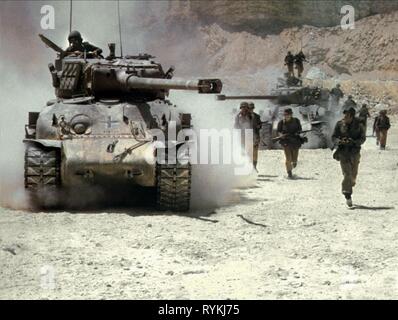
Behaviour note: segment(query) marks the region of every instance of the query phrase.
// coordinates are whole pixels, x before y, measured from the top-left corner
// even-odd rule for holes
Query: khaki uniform
[[[367,125],[367,120],[370,115],[367,107],[361,107],[361,109],[359,111],[358,117],[361,123],[364,125],[366,131]]]
[[[279,142],[282,146],[284,150],[285,156],[285,164],[287,172],[291,172],[293,168],[297,165],[299,150],[302,144],[301,137],[297,134],[302,131],[300,120],[296,118],[293,118],[289,121],[282,120],[278,123],[277,132],[280,134],[287,134],[286,138],[280,139]]]
[[[385,148],[387,140],[387,134],[388,130],[386,129],[379,129],[379,136],[380,146],[381,148]]]
[[[379,116],[376,116],[373,124],[373,134],[377,135],[376,136],[376,145],[379,145],[380,141],[380,134],[379,130],[376,125],[378,121]]]
[[[292,171],[292,170],[297,164],[299,152],[299,148],[294,147],[287,145],[286,145],[282,148],[284,148],[285,160],[285,164],[287,172]]]
[[[384,115],[385,116],[381,115],[377,117],[376,117],[374,125],[375,132],[376,130],[377,140],[379,141],[380,145],[381,148],[385,148],[387,140],[387,134],[390,127],[390,120],[388,116]]]
[[[237,129],[241,130],[241,144],[243,149],[246,150],[247,154],[249,155],[252,160],[253,156],[252,151],[253,149],[253,145],[252,141],[248,146],[245,142],[245,130],[252,130],[253,128],[253,117],[249,114],[245,115],[245,116],[240,113],[235,117],[235,121],[234,128]],[[254,136],[254,131],[253,134]]]
[[[334,155],[334,158],[339,161],[343,173],[342,192],[345,195],[351,195],[357,179],[358,169],[360,161],[360,153],[361,145],[366,141],[366,135],[364,127],[356,117],[350,124],[346,124],[343,120],[337,122],[334,130],[333,137],[334,141],[338,143],[343,138],[351,139],[349,143],[345,144],[340,143]]]
[[[254,138],[253,145],[253,161],[255,168],[258,160],[258,153],[260,141],[260,130],[262,125],[261,123],[261,119],[260,115],[254,112],[252,113],[252,117],[253,125],[252,123],[253,131],[253,140]]]

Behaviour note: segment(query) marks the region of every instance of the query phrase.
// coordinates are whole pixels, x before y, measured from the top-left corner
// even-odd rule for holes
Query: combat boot
[[[349,208],[351,208],[353,205],[351,194],[347,193],[344,193],[345,199],[346,199],[346,203]]]
[[[288,172],[288,179],[293,179],[293,176],[292,171],[288,171],[287,174]]]
[[[257,161],[253,161],[253,166],[256,172],[258,173],[257,165]]]

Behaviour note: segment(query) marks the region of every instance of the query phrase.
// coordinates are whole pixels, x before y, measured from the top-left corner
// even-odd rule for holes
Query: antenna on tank
[[[122,41],[121,26],[120,9],[120,2],[119,0],[117,1],[118,13],[118,17],[119,33],[120,45],[120,49],[121,57],[123,57]]]
[[[72,0],[70,0],[70,17],[69,21],[70,19],[69,24],[69,34],[72,30]]]

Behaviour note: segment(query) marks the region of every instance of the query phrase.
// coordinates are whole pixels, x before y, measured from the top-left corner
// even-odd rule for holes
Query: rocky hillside
[[[388,14],[377,15],[363,19],[357,23],[355,30],[343,30],[339,27],[322,28],[307,26],[300,28],[291,28],[283,30],[279,35],[270,35],[261,37],[245,32],[234,33],[223,30],[220,26],[215,24],[201,28],[209,57],[209,64],[212,70],[223,70],[229,72],[241,71],[250,68],[259,69],[271,64],[283,67],[283,58],[288,50],[296,52],[302,48],[312,66],[320,66],[328,75],[346,74],[350,75],[371,72],[385,78],[398,75],[398,11]]]
[[[346,93],[353,94],[360,103],[364,102],[377,109],[384,108],[390,109],[394,112],[398,111],[398,31],[398,10],[388,14],[380,14],[365,18],[357,22],[354,30],[343,30],[339,27],[329,27],[323,28],[307,26],[284,29],[280,34],[262,37],[246,32],[230,32],[223,29],[217,24],[206,26],[200,29],[207,53],[207,61],[209,70],[225,76],[226,87],[234,91],[241,90],[254,93],[262,92],[274,84],[277,77],[282,75],[285,69],[283,58],[288,50],[296,52],[302,49],[309,61],[305,66],[305,78],[309,70],[315,71],[315,79],[317,83],[326,87],[332,87],[337,82],[341,82]],[[309,80],[314,72],[308,75]]]
[[[307,25],[322,27],[339,25],[342,17],[341,9],[344,5],[351,4],[355,9],[355,15],[356,19],[360,19],[372,15],[380,13],[387,13],[398,9],[398,1],[382,0],[375,1],[365,0],[353,0],[349,1],[337,0],[324,0],[320,1],[306,0],[271,0],[229,1],[225,0],[207,1],[174,1],[169,1],[164,13],[170,20],[180,24],[188,21],[195,22],[199,22],[203,25],[215,23],[219,24],[222,28],[231,31],[247,31],[254,34],[261,35],[273,33],[278,33],[284,28]]]

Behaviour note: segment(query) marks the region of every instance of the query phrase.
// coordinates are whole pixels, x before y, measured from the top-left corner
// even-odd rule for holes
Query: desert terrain
[[[136,205],[98,205],[96,191],[71,199],[72,206],[59,210],[36,211],[29,208],[23,188],[24,130],[29,111],[39,111],[55,96],[47,66],[57,55],[36,37],[41,32],[65,49],[69,25],[69,1],[0,1],[0,72],[5,75],[1,81],[0,151],[0,299],[398,299],[398,174],[398,59],[398,2],[353,0],[357,18],[354,30],[342,30],[340,25],[342,1],[290,1],[289,11],[278,1],[228,1],[220,0],[204,6],[198,1],[121,1],[124,49],[126,54],[151,53],[165,68],[175,64],[177,78],[220,78],[223,82],[223,95],[269,94],[285,71],[282,59],[289,49],[294,53],[302,49],[309,60],[305,63],[304,84],[333,88],[339,82],[346,96],[352,95],[359,105],[368,104],[372,118],[381,110],[387,109],[392,121],[386,151],[379,151],[369,129],[374,119],[368,121],[368,138],[363,147],[358,181],[353,194],[354,208],[348,209],[340,192],[342,172],[329,149],[301,149],[294,180],[286,179],[283,151],[279,150],[261,150],[259,157],[259,173],[242,179],[232,175],[229,168],[198,166],[193,169],[192,210],[185,214],[157,212],[151,204],[143,201]],[[119,53],[119,39],[115,2],[75,1],[74,24],[86,40],[106,50],[108,42],[115,42]],[[192,113],[195,128],[230,128],[238,106],[238,101],[219,103],[212,97],[171,93],[170,100],[186,112]],[[40,6],[50,4],[54,7],[57,19],[55,30],[42,30]],[[123,192],[118,198],[140,198],[140,194]],[[267,106],[256,101],[257,112]]]
[[[286,180],[281,149],[260,151],[259,173],[249,185],[231,191],[224,204],[212,209],[194,209],[189,214],[180,215],[169,212],[159,213],[148,207],[116,209],[104,208],[94,211],[60,212],[34,212],[0,208],[0,299],[7,299],[369,299],[398,299],[398,257],[397,253],[398,221],[398,131],[394,119],[386,152],[378,150],[375,145],[375,138],[369,136],[363,148],[358,183],[353,195],[354,207],[348,210],[340,193],[341,172],[329,149],[301,150],[295,180]]]

